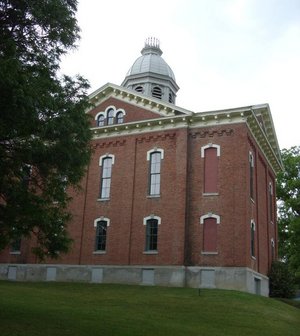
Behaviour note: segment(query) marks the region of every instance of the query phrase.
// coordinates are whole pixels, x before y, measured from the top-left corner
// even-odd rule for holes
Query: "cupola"
[[[121,85],[127,88],[148,96],[170,103],[175,104],[176,94],[179,88],[175,80],[174,74],[171,68],[161,56],[163,52],[160,48],[159,40],[151,37],[146,40],[144,47],[141,52],[142,56],[138,57],[129,70],[122,84]]]

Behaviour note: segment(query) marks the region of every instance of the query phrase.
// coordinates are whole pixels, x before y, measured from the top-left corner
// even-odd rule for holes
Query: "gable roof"
[[[122,100],[134,105],[138,106],[142,108],[156,113],[161,116],[167,117],[179,115],[192,115],[193,112],[170,103],[164,102],[159,99],[154,98],[146,96],[138,92],[111,83],[107,83],[89,95],[89,100],[94,106],[98,105],[104,101],[111,97]]]

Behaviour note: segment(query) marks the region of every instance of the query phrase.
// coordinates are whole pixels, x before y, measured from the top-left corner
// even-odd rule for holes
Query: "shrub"
[[[295,293],[295,280],[293,275],[290,271],[287,264],[283,262],[279,261],[274,261],[271,266],[269,274],[269,280],[270,294],[269,292],[270,297],[289,298],[294,297]]]

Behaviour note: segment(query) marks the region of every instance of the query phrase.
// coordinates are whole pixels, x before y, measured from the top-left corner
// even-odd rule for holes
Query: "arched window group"
[[[100,112],[95,116],[96,124],[98,127],[114,125],[115,124],[120,124],[124,123],[125,111],[122,109],[117,109],[113,106],[109,106],[105,111],[106,112]]]

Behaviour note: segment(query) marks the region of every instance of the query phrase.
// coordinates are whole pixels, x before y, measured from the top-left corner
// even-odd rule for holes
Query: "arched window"
[[[149,168],[149,188],[148,192],[150,196],[158,196],[160,195],[161,175],[161,161],[163,158],[163,150],[161,149],[157,149],[157,148],[147,152],[147,160],[150,161]]]
[[[253,152],[249,152],[249,177],[250,191],[250,195],[251,199],[254,199],[254,157],[252,153]]]
[[[114,108],[113,110],[112,108],[108,110],[107,113],[107,125],[111,125],[114,124]]]
[[[209,213],[209,214],[201,216],[200,219],[200,224],[203,224],[203,242],[202,253],[204,254],[208,253],[215,254],[217,253],[217,225],[220,224],[220,216]]]
[[[117,113],[116,118],[116,123],[119,124],[123,123],[124,121],[124,113],[121,111]]]
[[[96,227],[95,246],[95,251],[106,251],[107,233],[107,229],[109,225],[109,219],[102,217],[97,219],[94,222],[94,227]]]
[[[99,114],[99,116],[97,118],[97,126],[100,127],[105,125],[105,116],[103,114]]]
[[[152,90],[152,96],[155,98],[161,99],[162,95],[162,91],[160,87],[155,86]]]
[[[110,196],[111,182],[112,170],[112,166],[114,163],[114,156],[112,155],[106,155],[101,157],[99,163],[102,168],[101,175],[100,195],[100,199],[108,199]]]
[[[209,143],[211,144],[206,145],[201,148],[201,157],[204,158],[204,193],[217,193],[218,191],[218,176],[219,162],[220,150],[220,146],[215,144]]]
[[[146,234],[145,251],[157,251],[158,247],[158,226],[161,222],[161,221],[160,217],[154,216],[153,215],[148,217],[144,218],[144,224],[146,227]]]
[[[251,256],[251,257],[255,258],[255,223],[252,219],[251,224],[250,242]]]

